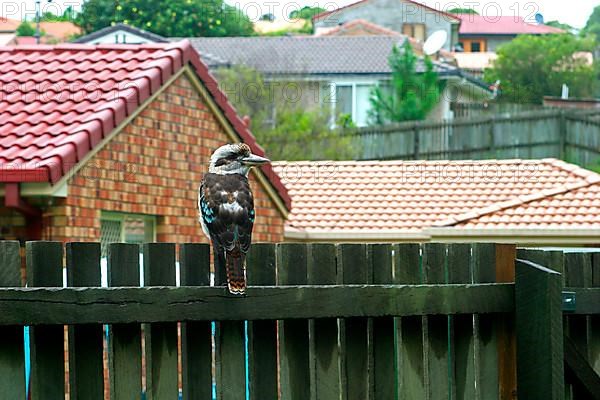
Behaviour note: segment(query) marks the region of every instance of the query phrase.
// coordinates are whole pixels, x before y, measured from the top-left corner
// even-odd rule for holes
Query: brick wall
[[[157,240],[177,243],[206,241],[198,222],[197,201],[197,190],[202,176],[207,170],[209,156],[215,148],[230,141],[215,117],[187,77],[182,75],[123,130],[85,164],[68,182],[68,197],[56,201],[44,214],[44,239],[68,241],[98,241],[100,237],[100,211],[122,212],[157,216]],[[257,214],[253,241],[282,241],[284,220],[265,191],[250,173]]]

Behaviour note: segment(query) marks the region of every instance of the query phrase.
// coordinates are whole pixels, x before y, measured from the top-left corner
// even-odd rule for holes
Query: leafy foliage
[[[595,7],[586,24],[582,31],[583,35],[590,35],[594,36],[596,41],[600,42],[600,5]]]
[[[392,71],[391,83],[377,85],[372,91],[370,99],[371,107],[369,113],[370,123],[379,124],[412,120],[423,120],[439,101],[440,95],[440,86],[438,82],[438,75],[433,69],[433,64],[429,56],[423,59],[425,69],[423,73],[418,73],[416,68],[418,60],[412,49],[409,41],[405,41],[399,50],[395,45],[388,61]]]
[[[568,24],[559,22],[558,20],[553,20],[545,23],[545,25],[557,28],[562,29],[568,33],[573,32],[575,28],[572,26]]]
[[[248,115],[251,119],[251,129],[257,140],[266,150],[269,156],[275,160],[338,159],[352,158],[353,153],[350,143],[350,138],[343,135],[342,128],[330,130],[331,118],[329,107],[308,104],[288,98],[282,88],[297,85],[292,82],[284,83],[280,82],[272,83],[265,80],[262,74],[250,68],[242,66],[236,66],[230,69],[222,69],[216,72],[221,87],[240,115]],[[311,96],[301,96],[304,100]]]
[[[40,20],[43,22],[70,22],[74,20],[74,15],[73,8],[70,6],[65,9],[62,15],[56,15],[51,12],[47,11],[42,14]]]
[[[24,21],[17,27],[16,32],[16,36],[22,37],[23,36],[34,36],[36,31],[32,24],[26,21]]]
[[[587,64],[587,60],[583,57],[578,57],[576,53],[582,51],[589,51],[592,47],[591,41],[568,34],[553,34],[536,36],[526,35],[520,36],[497,49],[498,57],[492,68],[485,71],[485,80],[489,82],[500,80],[501,95],[499,100],[517,103],[526,103],[541,104],[544,96],[560,96],[562,83],[568,84],[570,96],[575,97],[588,97],[592,95],[596,82],[594,74],[594,67]]]
[[[88,33],[120,22],[132,25],[167,37],[220,36],[248,36],[253,34],[253,24],[245,14],[237,8],[227,4],[222,0],[164,0],[160,1],[130,0],[88,0],[83,4],[83,8],[77,19],[78,24]]]
[[[291,19],[295,19],[297,18],[310,20],[313,16],[323,12],[326,11],[324,8],[318,7],[312,7],[306,6],[298,10],[294,10],[289,13],[289,18]]]
[[[447,11],[450,13],[455,14],[470,14],[479,15],[479,13],[475,10],[471,8],[453,8]]]

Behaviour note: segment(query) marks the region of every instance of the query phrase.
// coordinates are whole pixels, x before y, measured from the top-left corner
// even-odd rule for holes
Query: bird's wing
[[[200,189],[199,200],[199,206],[202,217],[202,222],[205,226],[214,244],[229,252],[237,248],[245,254],[250,246],[255,213],[252,194],[246,177],[238,174],[225,175],[209,174],[205,175]]]

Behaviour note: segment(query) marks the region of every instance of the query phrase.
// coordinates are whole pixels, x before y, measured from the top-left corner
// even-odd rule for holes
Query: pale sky
[[[518,15],[531,20],[536,12],[541,13],[546,21],[555,20],[580,28],[584,26],[594,7],[599,4],[597,0],[574,0],[566,2],[559,0],[539,0],[535,1],[521,0],[500,0],[492,1],[482,0],[478,1],[462,0],[455,1],[447,0],[421,0],[421,3],[437,9],[446,10],[456,7],[468,7],[473,8],[481,14],[492,16],[500,15],[509,16]],[[226,0],[228,4],[236,5],[247,13],[251,19],[255,19],[264,14],[271,12],[278,18],[288,15],[290,11],[306,6],[319,6],[326,9],[333,9],[356,2],[354,0]],[[35,0],[0,0],[0,16],[15,19],[25,18],[32,19],[35,14]],[[62,12],[68,5],[72,5],[76,10],[81,8],[82,0],[55,0],[49,3],[45,0],[41,0],[42,8],[55,13]]]

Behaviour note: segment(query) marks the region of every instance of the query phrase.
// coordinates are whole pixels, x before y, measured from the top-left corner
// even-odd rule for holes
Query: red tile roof
[[[526,226],[530,228],[545,227],[547,221],[572,213],[563,209],[571,198],[581,199],[577,212],[600,229],[600,212],[597,193],[600,175],[573,165],[554,159],[537,160],[427,161],[355,161],[333,162],[296,162],[276,163],[275,170],[282,178],[293,199],[293,208],[287,223],[287,231],[326,232],[420,231],[429,227],[456,226],[484,223],[489,227]],[[520,213],[521,207],[525,207],[539,215],[539,220]],[[571,226],[583,227],[582,217],[578,217]],[[503,220],[509,212],[511,220],[509,224]],[[555,201],[562,202],[556,206],[551,206]]]
[[[317,21],[333,13],[336,13],[344,9],[361,5],[369,1],[370,0],[360,0],[356,2],[349,4],[345,6],[339,7],[329,11],[325,11],[315,15],[312,18],[313,21]],[[449,18],[454,21],[461,21],[457,15],[445,12],[441,10],[434,8],[428,6],[419,2],[411,0],[403,0],[409,3],[411,3],[415,5],[445,16],[445,17]]]
[[[79,162],[123,121],[132,114],[153,94],[187,64],[192,67],[242,141],[246,142],[256,154],[264,156],[264,152],[217,84],[215,80],[188,41],[167,44],[127,45],[104,45],[94,46],[69,44],[53,46],[40,45],[36,46],[0,47],[0,121],[0,182],[56,182]],[[291,199],[277,175],[268,164],[263,170],[287,207],[291,208]]]
[[[463,35],[468,34],[482,34],[489,35],[493,34],[502,35],[529,34],[541,34],[566,33],[561,29],[541,24],[526,23],[522,17],[504,16],[486,16],[470,14],[457,14],[461,21],[459,29],[459,34]]]

